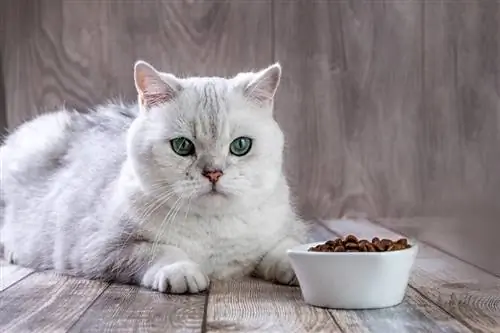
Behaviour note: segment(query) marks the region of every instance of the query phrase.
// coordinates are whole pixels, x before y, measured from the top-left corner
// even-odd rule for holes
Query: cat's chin
[[[196,196],[195,203],[193,202],[197,207],[200,210],[207,213],[210,212],[218,212],[230,210],[231,206],[232,206],[236,199],[232,194],[225,192],[221,190],[214,190],[210,189],[202,192]]]

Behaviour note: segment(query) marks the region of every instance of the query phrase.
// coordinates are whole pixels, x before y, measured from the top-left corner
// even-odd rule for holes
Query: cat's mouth
[[[219,190],[215,184],[211,186],[211,187],[208,191],[204,193],[204,196],[213,197],[217,196],[221,196],[225,197],[228,195],[222,191],[220,189]]]
[[[214,185],[209,192],[208,190],[207,196],[208,195],[212,196],[215,195],[222,195],[223,193],[218,190]]]

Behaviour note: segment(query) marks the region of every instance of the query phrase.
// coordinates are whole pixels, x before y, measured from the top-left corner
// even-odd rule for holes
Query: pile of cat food
[[[374,237],[371,242],[365,239],[358,240],[356,236],[352,235],[348,235],[344,238],[340,237],[333,240],[329,240],[322,244],[317,245],[308,249],[311,252],[383,252],[403,250],[412,247],[408,242],[407,238],[401,238],[396,241],[391,240],[386,238],[380,239],[378,237]]]

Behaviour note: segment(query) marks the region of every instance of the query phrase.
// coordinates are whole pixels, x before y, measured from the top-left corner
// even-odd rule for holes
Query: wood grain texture
[[[256,333],[277,332],[289,333],[322,332],[341,332],[326,310],[309,306],[303,302],[299,287],[282,286],[255,279],[244,279],[216,283],[212,285],[209,295],[207,314],[207,332],[252,332]]]
[[[127,101],[136,99],[132,72],[134,61],[139,58],[149,61],[159,69],[181,75],[233,75],[242,70],[267,66],[272,62],[271,1],[242,2],[218,1],[85,1],[53,0],[31,1],[2,1],[1,8],[7,15],[3,62],[7,101],[8,125],[13,127],[36,114],[59,107],[63,104],[82,110],[122,95]]]
[[[51,273],[34,273],[16,284],[0,293],[0,331],[7,333],[42,332],[66,332],[105,289],[108,285],[102,282],[71,278]]]
[[[276,0],[275,37],[276,59],[282,62],[284,70],[283,82],[276,105],[278,118],[288,137],[288,165],[291,180],[297,193],[300,209],[306,217],[342,216],[351,212],[363,213],[371,216],[381,216],[409,210],[419,201],[416,139],[418,135],[415,125],[421,108],[421,93],[422,79],[421,6],[418,2],[400,1],[349,2],[345,1],[292,2]]]
[[[480,219],[493,215],[498,216],[500,209],[496,197],[500,188],[500,174],[497,169],[500,162],[500,152],[498,148],[500,140],[500,90],[498,86],[500,71],[499,35],[500,31],[500,1],[465,1],[451,2],[442,0],[425,2],[424,71],[424,106],[419,120],[420,126],[419,146],[421,150],[420,161],[421,182],[425,215],[430,216],[460,217],[465,214],[465,220],[473,216]]]
[[[500,277],[500,244],[498,240],[498,235],[500,235],[500,224],[497,216],[488,216],[484,214],[479,217],[469,216],[463,216],[460,218],[435,218],[425,217],[376,219],[376,221],[386,227],[409,237],[414,237],[448,253],[450,253],[466,261],[490,272]]]
[[[458,244],[467,241],[468,249],[446,246],[447,250],[484,268],[499,273],[498,244],[494,238],[500,231],[497,221],[500,211],[496,198],[500,190],[500,126],[500,39],[500,2],[496,1],[317,1],[275,1],[275,57],[283,63],[284,77],[277,103],[277,116],[288,138],[287,169],[302,213],[306,218],[327,217],[422,217],[454,219],[457,227],[442,242]],[[465,230],[472,220],[476,228],[472,238]],[[414,230],[423,232],[429,226],[416,224]]]
[[[2,63],[2,50],[1,45],[0,48],[0,144],[3,142],[4,138],[8,131],[7,117],[6,108],[6,103],[5,88],[4,83],[5,77],[3,74],[3,70],[1,65]],[[3,35],[2,31],[3,27],[1,26],[4,25],[0,22],[0,34]],[[2,13],[0,15],[0,21],[3,21]],[[0,45],[2,44],[0,37]]]
[[[10,287],[21,280],[26,277],[33,272],[31,269],[26,268],[15,265],[11,265],[4,260],[0,258],[0,292]]]
[[[3,57],[5,44],[4,42],[5,38],[6,20],[6,14],[3,10],[1,3],[0,5],[0,145],[3,141],[4,137],[8,130],[7,116],[6,109],[5,82],[5,76],[3,72],[3,63],[2,59]]]
[[[500,279],[486,272],[442,252],[423,243],[420,243],[419,253],[414,266],[410,280],[410,285],[420,293],[425,296],[474,332],[495,333],[500,332]],[[400,235],[380,226],[364,220],[330,220],[323,222],[327,227],[336,233],[343,235],[351,233],[363,238],[380,237],[396,237]]]
[[[353,333],[370,333],[383,332],[414,333],[449,333],[453,332],[468,333],[473,332],[449,314],[435,305],[415,290],[410,288],[407,292],[405,299],[402,303],[395,307],[371,310],[358,310],[354,311],[342,310],[329,310],[337,323],[344,332]]]
[[[118,285],[111,285],[97,300],[69,332],[94,332],[103,333],[118,332],[122,333],[131,332],[170,332],[174,333],[187,332],[201,332],[203,319],[206,295],[167,295],[134,286]]]
[[[500,246],[494,236],[500,234],[498,219],[500,207],[496,198],[500,190],[500,148],[500,89],[498,84],[500,80],[500,1],[435,1],[425,2],[424,71],[424,105],[419,122],[419,166],[422,206],[414,217],[426,217],[422,219],[412,219],[413,223],[419,225],[417,232],[445,236],[439,239],[442,248],[485,269],[500,275],[500,258],[496,255],[500,250]],[[437,244],[438,238],[434,237],[432,244]]]

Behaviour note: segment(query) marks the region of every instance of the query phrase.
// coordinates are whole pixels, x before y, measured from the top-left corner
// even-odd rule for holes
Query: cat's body
[[[179,79],[156,71],[144,63],[136,66],[136,83],[140,102],[136,105],[108,104],[86,114],[63,110],[43,115],[22,125],[8,137],[1,151],[3,202],[1,240],[6,255],[13,263],[42,270],[51,269],[67,274],[143,285],[156,290],[175,292],[196,292],[206,289],[210,279],[226,279],[251,274],[282,283],[297,283],[286,256],[286,249],[306,240],[307,228],[296,216],[290,201],[288,185],[282,171],[283,136],[272,116],[272,99],[279,80],[272,68],[257,74],[243,74],[232,79],[214,78]]]

